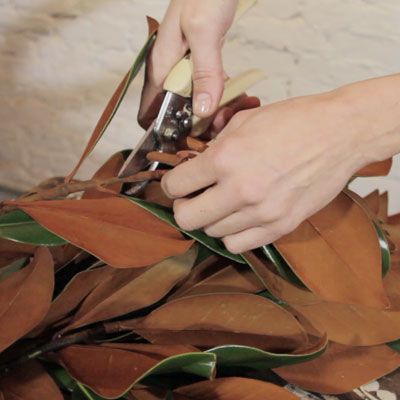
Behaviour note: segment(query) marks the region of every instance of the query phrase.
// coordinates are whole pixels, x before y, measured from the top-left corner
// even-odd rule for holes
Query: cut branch
[[[70,183],[64,183],[48,189],[29,193],[23,196],[18,199],[19,202],[29,202],[43,200],[50,200],[60,198],[64,198],[73,193],[81,192],[90,189],[97,188],[101,189],[117,183],[132,183],[150,180],[160,180],[166,171],[164,170],[157,170],[155,171],[143,171],[127,177],[116,177],[101,179],[95,179],[84,181],[74,181]],[[2,212],[7,212],[14,209],[12,200],[2,202]]]

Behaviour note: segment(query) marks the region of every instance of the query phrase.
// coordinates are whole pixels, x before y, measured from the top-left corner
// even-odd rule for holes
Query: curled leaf
[[[364,167],[355,174],[355,177],[368,177],[385,176],[389,174],[392,166],[393,158],[388,158],[390,159],[382,160],[384,161],[375,162]]]
[[[298,365],[288,366],[280,368],[274,370],[277,374],[287,381],[304,389],[321,393],[338,394],[349,392],[356,388],[379,378],[391,372],[400,366],[400,354],[391,349],[386,345],[363,347],[359,347],[345,346],[333,343],[330,343],[326,352],[320,357],[311,361]]]
[[[151,342],[157,344],[189,344],[199,347],[207,347],[228,344],[238,344],[259,347],[263,349],[283,351],[285,349],[294,350],[307,343],[307,337],[302,327],[296,319],[286,310],[269,300],[260,296],[244,293],[220,293],[185,297],[169,302],[155,310],[142,320],[122,321],[121,327],[133,330]]]
[[[400,310],[399,297],[392,293],[390,287],[394,288],[400,277],[395,271],[390,271],[385,279],[385,287],[391,300],[393,309],[381,310],[364,306],[331,302],[321,299],[315,294],[300,288],[286,281],[272,271],[263,257],[254,252],[249,252],[243,255],[271,294],[284,301],[294,315],[301,319],[308,332],[312,334],[316,332],[327,333],[329,339],[340,344],[356,346],[367,346],[383,344],[398,339],[400,335]],[[305,324],[306,320],[310,325]]]
[[[58,352],[59,359],[73,377],[92,389],[95,393],[108,398],[114,398],[122,395],[138,382],[153,374],[157,375],[186,372],[207,378],[213,377],[215,365],[215,358],[214,354],[194,353],[181,353],[187,349],[181,346],[171,348],[169,352],[176,351],[174,355],[166,357],[163,349],[159,354],[155,348],[146,352],[142,349],[134,350],[124,350],[107,346],[89,346],[73,345]]]
[[[274,243],[275,247],[309,289],[323,299],[340,303],[351,304],[358,304],[383,309],[389,307],[389,302],[383,288],[382,277],[381,252],[376,230],[373,223],[366,212],[354,201],[346,193],[342,192],[327,206],[312,216],[292,232]]]
[[[251,400],[269,399],[284,400],[298,400],[297,396],[293,394],[285,389],[273,384],[256,380],[244,378],[232,377],[234,378],[222,378],[212,381],[200,382],[179,388],[174,391],[174,399],[179,400],[244,400],[242,399]]]
[[[192,267],[197,255],[197,248],[195,246],[185,254],[167,259],[137,275],[133,275],[131,280],[125,278],[121,283],[117,275],[111,276],[109,280],[98,286],[81,306],[71,323],[67,328],[68,330],[95,322],[109,319],[129,313],[151,305],[163,298],[176,284],[187,276]],[[116,279],[119,283],[115,284]],[[93,301],[94,298],[98,299]]]
[[[29,265],[21,270],[12,274],[0,282],[0,326],[4,327],[0,332],[0,351],[2,351],[24,335],[32,329],[44,318],[50,307],[54,284],[54,276],[53,263],[50,252],[47,248],[38,248],[33,259]]]

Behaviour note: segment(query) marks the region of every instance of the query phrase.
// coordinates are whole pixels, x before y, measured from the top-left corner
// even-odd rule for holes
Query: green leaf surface
[[[391,266],[391,255],[388,242],[386,236],[379,223],[374,222],[374,226],[377,233],[381,250],[382,270],[382,276],[385,277],[390,270]]]
[[[387,345],[393,349],[394,350],[400,353],[400,339],[398,339],[398,340],[387,343]]]
[[[13,262],[7,266],[1,268],[0,271],[0,281],[4,279],[14,272],[15,272],[21,269],[25,266],[27,262],[27,258],[22,258]]]
[[[98,395],[82,384],[78,382],[76,382],[76,386],[71,395],[71,400],[106,400],[105,398]],[[121,397],[117,400],[123,400],[124,398],[125,397]]]
[[[59,387],[65,391],[72,393],[76,387],[76,381],[70,376],[66,370],[57,364],[50,362],[44,362],[44,366],[49,374],[50,374]]]
[[[262,251],[267,258],[273,263],[277,271],[281,277],[294,284],[300,287],[305,288],[305,286],[301,280],[290,267],[289,265],[273,245],[272,244],[261,247]]]
[[[203,232],[199,230],[191,231],[186,231],[181,229],[177,224],[171,211],[169,208],[145,201],[146,200],[139,199],[132,197],[127,196],[128,199],[145,209],[162,220],[166,222],[188,236],[202,244],[214,252],[222,256],[230,259],[236,262],[243,264],[245,263],[242,257],[238,255],[233,254],[226,250],[226,249],[221,241],[214,238],[208,236]]]
[[[16,210],[0,216],[0,237],[6,239],[18,242],[42,246],[56,246],[66,244],[66,241],[46,229],[39,224],[27,214],[20,210]]]
[[[74,176],[86,158],[93,150],[106,131],[120,106],[128,90],[130,85],[141,69],[145,62],[148,54],[156,38],[156,31],[154,31],[148,38],[134,61],[132,66],[119,85],[105,108],[83,152],[79,161],[67,178],[68,182]]]
[[[327,340],[323,340],[318,346],[314,347],[307,352],[299,354],[280,354],[264,351],[257,348],[239,345],[229,345],[219,346],[208,350],[208,352],[216,355],[218,369],[237,367],[242,368],[248,368],[261,371],[274,368],[306,362],[316,358],[323,354],[327,346]]]
[[[188,353],[172,356],[165,359],[147,372],[142,378],[142,380],[151,375],[163,375],[179,373],[185,373],[198,376],[204,378],[209,379],[213,377],[216,364],[216,356],[211,353],[205,353],[197,352],[195,353]]]

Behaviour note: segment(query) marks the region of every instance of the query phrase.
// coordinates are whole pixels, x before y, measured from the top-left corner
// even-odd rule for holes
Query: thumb
[[[191,51],[191,56],[193,64],[193,110],[196,115],[203,118],[211,115],[216,111],[223,92],[224,82],[224,74],[221,51],[222,39],[218,37],[202,32],[202,34],[190,37],[189,44]]]

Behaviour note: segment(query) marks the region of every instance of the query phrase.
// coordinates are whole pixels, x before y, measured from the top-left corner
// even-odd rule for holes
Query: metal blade
[[[146,159],[146,154],[152,151],[157,151],[159,147],[155,136],[153,132],[154,121],[129,156],[123,165],[118,175],[120,177],[126,177],[134,174],[145,169],[152,163]]]

